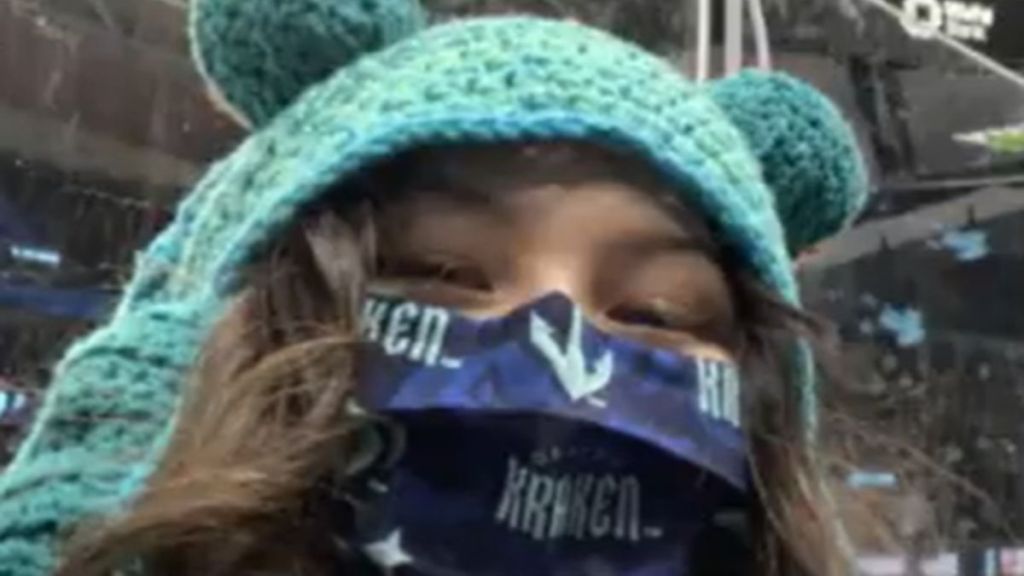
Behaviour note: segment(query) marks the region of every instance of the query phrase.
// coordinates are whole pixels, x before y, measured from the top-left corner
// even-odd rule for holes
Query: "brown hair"
[[[193,375],[171,443],[147,485],[124,514],[82,524],[64,551],[57,576],[107,576],[128,565],[140,566],[147,575],[358,574],[356,555],[336,535],[337,518],[325,518],[322,511],[340,469],[373,458],[360,438],[366,421],[347,413],[358,335],[358,317],[365,281],[374,271],[375,253],[372,212],[354,201],[337,215],[331,210],[317,209],[279,240],[246,274],[247,282],[210,338]],[[751,464],[759,498],[752,514],[756,555],[748,572],[762,574],[846,574],[833,512],[822,497],[823,470],[811,460],[800,418],[800,399],[786,359],[798,340],[829,341],[818,321],[784,303],[733,265],[726,264],[745,337],[745,421],[751,426]]]

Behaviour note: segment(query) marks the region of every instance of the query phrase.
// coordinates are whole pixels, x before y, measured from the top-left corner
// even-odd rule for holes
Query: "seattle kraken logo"
[[[593,396],[606,388],[612,376],[614,364],[612,355],[608,350],[589,367],[583,349],[582,326],[583,321],[580,309],[573,305],[571,321],[564,348],[555,341],[555,329],[535,312],[531,314],[530,327],[530,339],[532,343],[550,364],[555,376],[572,401],[576,402],[582,399],[599,406],[604,404]]]

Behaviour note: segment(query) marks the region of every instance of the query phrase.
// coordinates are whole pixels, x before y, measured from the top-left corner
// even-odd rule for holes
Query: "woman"
[[[832,106],[812,89],[783,75],[748,73],[699,88],[641,49],[577,24],[526,18],[490,18],[426,28],[420,6],[407,0],[199,0],[192,12],[193,53],[216,98],[257,131],[201,180],[170,227],[146,250],[110,322],[68,350],[28,442],[0,483],[0,568],[15,575],[182,574],[841,574],[849,567],[817,454],[816,387],[808,345],[814,323],[799,311],[790,255],[834,233],[858,211],[866,188],[853,137]]]

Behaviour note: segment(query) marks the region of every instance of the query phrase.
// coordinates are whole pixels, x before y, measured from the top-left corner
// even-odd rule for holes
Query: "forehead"
[[[620,153],[595,145],[579,142],[556,141],[550,142],[437,147],[420,150],[410,155],[413,176],[459,183],[486,185],[491,190],[527,187],[538,184],[555,182],[567,184],[599,180],[627,181],[643,188],[663,187],[660,180],[646,164]]]
[[[672,189],[646,164],[620,153],[589,144],[572,142],[545,142],[540,143],[445,147],[420,150],[402,159],[392,168],[402,175],[388,186],[389,201],[383,202],[388,212],[404,212],[408,216],[449,213],[484,212],[509,215],[524,214],[532,221],[567,219],[596,218],[612,227],[628,226],[631,221],[647,221],[652,228],[682,228],[690,235],[711,238],[702,217],[687,207],[680,192]]]

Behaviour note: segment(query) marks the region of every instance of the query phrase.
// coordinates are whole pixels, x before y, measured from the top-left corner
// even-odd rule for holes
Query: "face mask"
[[[364,308],[364,337],[371,342],[361,360],[356,399],[360,409],[384,418],[389,455],[350,483],[337,503],[355,523],[346,527],[346,539],[386,572],[415,575],[538,576],[559,575],[674,576],[694,574],[695,544],[709,528],[716,513],[743,508],[747,486],[744,436],[740,427],[739,380],[733,365],[655,348],[605,334],[588,324],[570,300],[556,293],[500,319],[473,320],[441,308],[395,299],[369,297]]]

